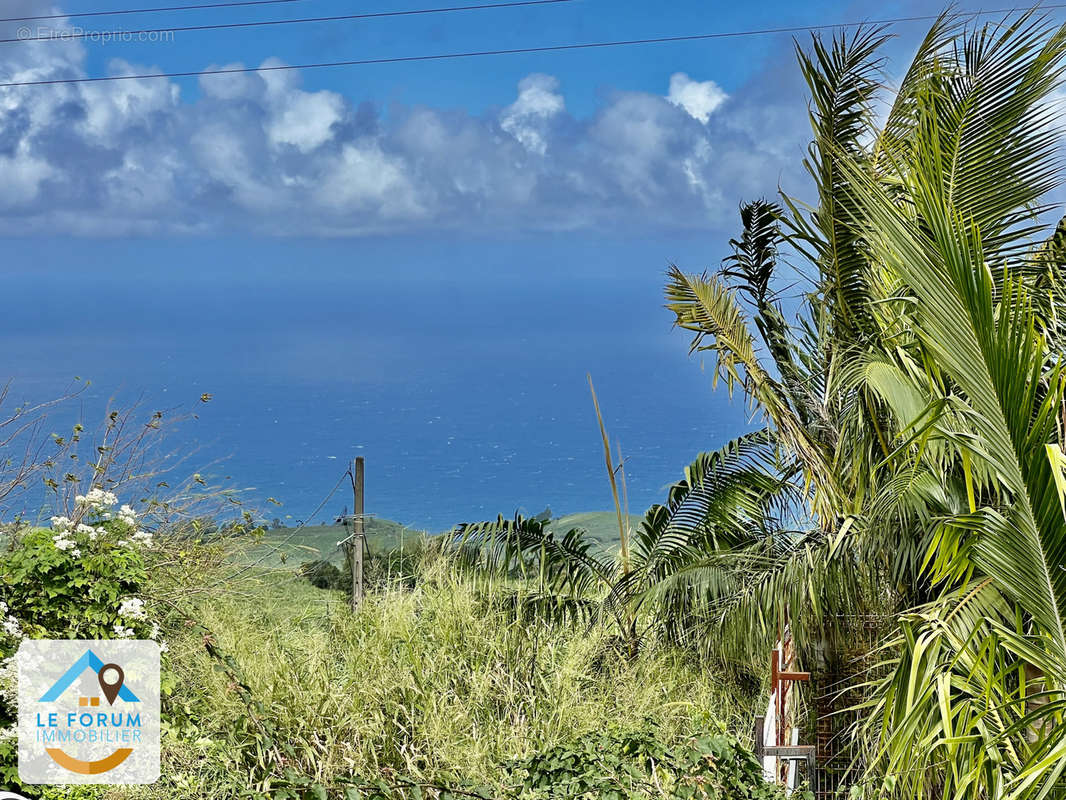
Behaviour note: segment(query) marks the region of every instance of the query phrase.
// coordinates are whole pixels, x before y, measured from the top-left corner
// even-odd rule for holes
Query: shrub
[[[410,545],[377,551],[366,556],[364,562],[364,579],[367,589],[382,589],[401,586],[412,588],[416,585],[417,579],[425,554],[423,547],[419,544]],[[351,592],[351,570],[347,559],[341,568],[327,560],[316,560],[302,563],[298,572],[316,588]]]
[[[665,798],[719,800],[783,800],[784,795],[780,787],[764,782],[760,761],[717,721],[704,723],[711,729],[673,745],[657,723],[649,721],[636,730],[596,730],[565,744],[548,748],[511,765],[515,796],[526,800],[577,800],[581,798],[601,798],[608,800],[627,798]]]
[[[96,489],[77,498],[74,518],[53,516],[51,529],[32,528],[12,536],[0,564],[0,784],[18,786],[16,738],[17,700],[15,655],[22,639],[63,638],[107,639],[114,638],[158,638],[160,626],[151,620],[144,598],[139,596],[149,575],[144,556],[152,546],[152,534],[138,529],[136,513],[127,505],[116,511],[117,499],[111,493]]]
[[[343,572],[335,565],[325,560],[317,560],[303,563],[300,568],[300,574],[308,580],[315,587],[321,589],[340,590],[349,591],[351,584],[350,575]]]

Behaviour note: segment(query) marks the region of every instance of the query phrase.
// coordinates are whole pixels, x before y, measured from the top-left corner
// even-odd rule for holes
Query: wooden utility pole
[[[363,600],[364,592],[363,566],[364,550],[364,457],[357,457],[354,461],[352,467],[352,477],[354,500],[353,532],[350,541],[350,546],[352,582],[351,605],[353,612],[357,610]]]

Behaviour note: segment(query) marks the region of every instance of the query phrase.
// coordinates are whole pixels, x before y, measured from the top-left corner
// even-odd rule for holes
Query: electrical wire
[[[299,2],[305,2],[309,0],[239,0],[232,2],[222,2],[177,6],[124,9],[105,11],[78,12],[18,17],[6,18],[0,18],[0,23],[106,16],[116,16],[151,13],[253,6],[260,6]]]
[[[233,67],[191,71],[144,73],[139,74],[25,81],[12,81],[0,83],[0,88],[106,82],[147,79],[196,77],[216,75],[300,70],[452,60],[483,57],[568,51],[666,43],[698,41],[855,27],[866,25],[878,26],[938,19],[941,15],[917,15],[913,16],[854,22],[828,23],[816,25],[779,27],[750,30],[569,44],[391,57],[249,67]],[[1014,12],[1017,8],[1007,8],[958,13],[957,17],[974,17]],[[1066,2],[1042,6],[1043,11],[1066,8]]]
[[[26,34],[10,38],[0,38],[0,44],[59,41],[64,42],[88,39],[106,41],[163,34],[169,34],[305,24],[451,13],[458,12],[549,5],[576,2],[576,0],[513,0],[509,2],[376,12],[369,12],[340,15],[208,24],[159,28],[133,29],[118,29],[95,31],[76,29],[52,31],[43,35],[31,36],[27,27]]]
[[[349,473],[345,472],[326,496],[310,515],[296,526],[288,536],[271,549],[265,552],[258,558],[244,566],[231,575],[216,582],[213,586],[230,581],[236,578],[262,563],[267,558],[275,554],[292,541],[295,536],[306,526],[308,521],[314,518],[326,505],[343,483]]]

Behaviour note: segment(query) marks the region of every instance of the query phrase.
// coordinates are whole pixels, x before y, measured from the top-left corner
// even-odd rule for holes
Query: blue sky
[[[916,7],[906,2],[867,7],[831,2],[750,4],[675,2],[666,6],[633,0],[614,2],[579,0],[571,4],[258,29],[179,34],[172,45],[123,45],[122,57],[174,71],[216,63],[258,64],[268,54],[291,63],[457,51],[493,49],[771,27],[868,17],[873,7],[879,14]],[[426,104],[479,112],[511,102],[517,81],[534,71],[565,75],[569,105],[579,115],[593,111],[606,89],[660,92],[674,71],[712,75],[718,84],[731,90],[743,84],[789,37],[774,36],[727,40],[709,46],[703,43],[559,54],[518,56],[430,65],[413,64],[324,71],[305,79],[308,85],[371,98],[380,103]],[[184,25],[211,24],[223,18],[233,22],[460,5],[465,3],[383,1],[373,4],[353,4],[348,0],[311,0],[276,7],[194,11],[172,14],[116,18],[119,27],[134,27],[158,18]],[[104,46],[92,50],[90,67],[98,72],[114,54]],[[61,6],[71,12],[99,9],[97,0],[78,0]],[[88,29],[104,28],[106,17],[76,23]]]
[[[717,267],[736,231],[738,203],[785,189],[805,197],[806,99],[788,34],[713,41],[437,62],[188,79],[0,88],[0,285],[8,302],[0,327],[0,376],[13,379],[14,399],[43,400],[78,375],[94,381],[77,413],[96,414],[112,395],[198,411],[201,419],[183,442],[230,461],[225,469],[262,494],[282,497],[295,518],[313,508],[340,462],[372,452],[375,512],[431,528],[499,512],[606,508],[611,502],[583,375],[595,374],[610,426],[627,447],[634,511],[654,502],[697,452],[719,446],[749,425],[743,403],[715,393],[662,306],[663,271],[671,261],[693,272]],[[379,57],[688,34],[926,14],[940,9],[927,3],[721,3],[581,0],[552,6],[179,35],[170,44],[32,42],[0,46],[0,80],[31,80]],[[428,7],[432,2],[308,0],[279,6],[76,20],[86,30],[196,24]],[[6,17],[101,9],[105,0],[8,0]],[[928,23],[909,23],[887,49],[889,83],[913,50]],[[18,23],[0,24],[0,39],[17,35]],[[204,408],[195,399],[206,390],[216,398]]]
[[[9,179],[0,189],[0,234],[53,234],[56,230],[82,236],[209,235],[225,232],[317,237],[409,234],[414,231],[456,230],[479,236],[533,231],[642,229],[648,231],[726,229],[741,196],[773,191],[778,183],[800,192],[806,126],[803,88],[795,68],[790,34],[730,39],[416,63],[74,85],[14,87],[0,91],[0,163]],[[329,61],[742,30],[933,12],[922,2],[766,4],[608,2],[577,0],[571,3],[269,28],[177,33],[167,43],[19,42],[0,46],[0,75],[29,80]],[[5,35],[47,34],[74,24],[88,31],[335,14],[369,9],[338,0],[303,0],[279,6],[0,24]],[[10,16],[101,8],[95,0],[73,0],[60,9],[40,0],[8,2]],[[926,23],[908,23],[886,55],[906,57]],[[421,5],[383,2],[372,10],[426,8]]]

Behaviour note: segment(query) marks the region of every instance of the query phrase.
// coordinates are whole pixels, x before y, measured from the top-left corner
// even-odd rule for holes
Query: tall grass
[[[454,776],[502,788],[508,762],[596,729],[638,727],[651,718],[659,723],[664,736],[678,739],[704,727],[709,716],[729,722],[738,732],[747,730],[745,706],[732,689],[677,650],[651,650],[629,660],[612,651],[608,632],[516,623],[502,600],[503,588],[462,578],[440,559],[423,564],[414,590],[393,584],[369,595],[358,614],[352,615],[343,594],[316,589],[290,575],[264,575],[253,589],[202,600],[196,612],[224,652],[232,656],[253,697],[263,704],[276,732],[292,746],[296,769],[329,786],[339,778],[402,775],[432,783]],[[255,781],[254,769],[236,753],[254,742],[234,734],[232,722],[248,713],[230,675],[215,669],[198,635],[172,638],[170,660],[177,673],[176,699],[189,692],[201,727],[167,739],[164,773],[168,797],[228,797]]]

